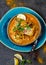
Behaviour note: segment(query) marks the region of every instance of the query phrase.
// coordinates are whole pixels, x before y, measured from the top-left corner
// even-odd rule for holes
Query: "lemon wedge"
[[[26,16],[23,14],[18,14],[17,17],[18,18],[25,20],[26,20]]]
[[[19,54],[15,54],[14,56],[20,60],[22,61],[22,56]]]
[[[14,58],[14,65],[19,65],[19,60],[16,58]]]

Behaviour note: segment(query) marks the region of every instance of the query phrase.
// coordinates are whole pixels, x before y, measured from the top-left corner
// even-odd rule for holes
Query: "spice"
[[[46,53],[46,44],[43,44],[45,45],[41,48],[43,48],[43,52]]]
[[[24,6],[26,4],[23,2],[18,2],[18,3],[17,5],[16,0],[6,0],[7,7],[8,5],[11,9],[12,8],[19,6]]]
[[[14,2],[14,0],[6,0],[6,4],[9,6],[11,6]]]
[[[43,64],[44,61],[43,60],[39,55],[37,58],[37,61],[41,64]]]
[[[26,4],[24,2],[20,2],[19,4],[18,2],[19,6],[24,6]]]
[[[13,8],[17,6],[15,3],[15,0],[6,0],[7,7],[8,6],[11,8]]]
[[[11,6],[9,7],[11,8],[18,7],[16,6],[18,5],[14,4]]]
[[[25,4],[25,2],[20,2],[16,3],[16,0],[6,0],[7,7],[8,5],[11,9],[12,8],[19,6],[24,6]]]

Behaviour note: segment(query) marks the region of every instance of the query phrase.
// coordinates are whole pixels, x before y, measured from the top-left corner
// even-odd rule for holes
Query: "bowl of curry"
[[[18,45],[23,46],[31,44],[37,39],[38,39],[39,35],[40,37],[41,30],[41,26],[39,21],[34,15],[27,13],[23,13],[19,14],[15,16],[12,18],[11,19],[8,24],[7,31],[8,36],[11,41],[15,44]]]

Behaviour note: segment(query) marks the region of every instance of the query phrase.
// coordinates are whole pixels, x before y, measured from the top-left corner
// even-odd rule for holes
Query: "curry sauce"
[[[25,13],[24,16],[26,17],[25,21],[24,19],[20,19],[23,17],[19,18],[16,17],[18,16],[13,17],[10,21],[8,25],[8,31],[7,29],[8,33],[8,36],[13,43],[18,45],[22,46],[30,44],[32,44],[32,42],[34,42],[39,36],[41,31],[41,27],[40,23],[36,17],[34,15]]]

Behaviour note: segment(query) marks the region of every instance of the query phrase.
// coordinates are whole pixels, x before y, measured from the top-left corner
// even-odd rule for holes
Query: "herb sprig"
[[[21,18],[13,29],[14,33],[16,30],[23,31],[24,29],[25,28],[21,26],[21,22],[24,20],[22,19]],[[27,23],[26,26],[25,26],[27,30],[30,30],[31,28]]]
[[[33,62],[30,60],[23,59],[20,63],[20,65],[25,65],[26,63],[31,64]]]

